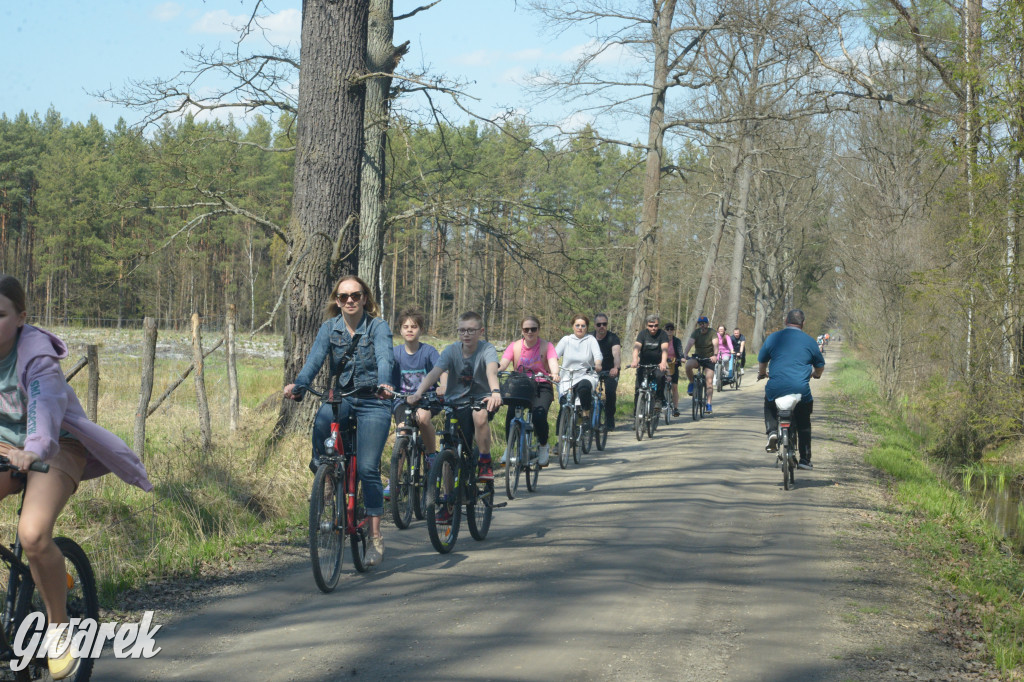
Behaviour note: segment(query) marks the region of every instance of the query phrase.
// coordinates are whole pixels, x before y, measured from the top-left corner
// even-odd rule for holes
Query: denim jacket
[[[393,358],[392,333],[387,323],[379,317],[371,317],[365,314],[355,330],[359,338],[357,348],[340,374],[337,385],[343,387],[353,381],[353,388],[373,388],[382,384],[389,384],[392,378]],[[296,386],[308,387],[322,366],[329,349],[330,353],[330,370],[332,375],[338,373],[342,359],[353,340],[345,324],[343,315],[339,315],[324,322],[318,332],[312,348],[303,367],[295,381]]]

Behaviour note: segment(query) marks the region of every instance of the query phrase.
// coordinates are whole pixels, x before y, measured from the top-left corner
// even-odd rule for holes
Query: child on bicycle
[[[440,355],[436,348],[431,345],[420,342],[420,336],[425,330],[425,316],[417,309],[406,309],[399,317],[399,331],[405,343],[394,347],[394,367],[392,384],[404,393],[414,392],[419,386],[423,378],[437,365]],[[415,417],[429,462],[437,450],[435,429],[431,420],[433,415],[430,410],[420,408],[416,412]],[[397,399],[393,406],[396,422],[401,418],[405,403],[404,399]],[[443,394],[447,373],[441,375],[440,386],[436,383],[428,386],[427,391],[435,390]],[[400,427],[405,424],[396,424]]]
[[[51,466],[48,474],[28,470],[24,482],[8,473],[0,475],[0,499],[26,488],[18,531],[35,583],[41,593],[50,626],[68,623],[65,559],[53,539],[54,523],[80,482],[112,472],[126,482],[150,492],[153,487],[138,456],[121,439],[89,420],[63,374],[59,362],[69,354],[65,343],[49,332],[26,324],[26,296],[20,282],[12,276],[0,275],[0,453],[23,473],[37,459]],[[65,627],[50,653],[63,652],[47,661],[53,679],[63,679],[75,674],[80,664],[73,647],[64,645],[71,632]]]
[[[366,283],[356,275],[345,275],[334,286],[326,308],[327,319],[320,328],[306,361],[295,381],[283,389],[284,398],[300,400],[304,390],[313,380],[330,354],[330,376],[337,376],[336,388],[343,392],[357,390],[354,395],[344,398],[340,406],[341,429],[346,429],[351,413],[357,417],[356,448],[358,474],[363,486],[365,512],[370,522],[370,541],[365,557],[367,566],[378,565],[382,560],[384,546],[379,524],[383,510],[383,486],[380,474],[380,460],[390,431],[391,417],[390,397],[394,358],[391,329],[380,316],[380,310]],[[331,404],[324,404],[316,416],[312,435],[313,455],[310,467],[315,472],[326,452],[324,442],[330,434],[333,412]]]
[[[509,344],[504,350],[498,369],[502,372],[512,364],[514,371],[529,373],[536,381],[536,392],[531,408],[531,420],[539,443],[538,462],[539,466],[546,467],[549,461],[549,436],[548,413],[554,398],[552,382],[559,382],[557,354],[555,346],[539,336],[540,323],[538,318],[532,315],[526,315],[521,322],[522,339]],[[507,433],[514,414],[513,409],[507,409],[505,428]]]
[[[486,399],[486,411],[475,411],[468,407],[456,411],[460,431],[467,447],[472,445],[474,434],[479,452],[479,479],[486,481],[494,479],[490,450],[491,446],[490,421],[501,405],[501,400],[498,376],[498,359],[495,347],[488,342],[481,340],[484,330],[482,316],[474,311],[468,311],[459,316],[457,330],[460,341],[451,344],[441,352],[438,362],[422,380],[413,395],[406,399],[411,404],[416,404],[427,390],[447,371],[449,378],[445,390],[445,401],[455,401],[466,397]]]

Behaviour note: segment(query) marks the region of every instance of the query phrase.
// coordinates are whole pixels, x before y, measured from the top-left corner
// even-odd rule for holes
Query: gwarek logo
[[[162,650],[156,646],[154,636],[162,626],[151,627],[154,611],[146,611],[139,623],[99,623],[93,619],[70,618],[70,623],[47,626],[44,612],[31,612],[22,622],[15,636],[12,649],[17,658],[11,660],[10,667],[15,672],[23,670],[33,658],[60,657],[71,647],[72,655],[77,658],[98,658],[106,642],[111,641],[115,658],[150,659]],[[66,630],[70,636],[63,636]]]

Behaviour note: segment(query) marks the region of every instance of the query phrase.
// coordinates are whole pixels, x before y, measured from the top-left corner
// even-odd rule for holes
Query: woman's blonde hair
[[[348,274],[341,277],[334,285],[331,291],[325,311],[326,318],[333,318],[342,313],[342,311],[335,298],[339,285],[346,281],[355,281],[359,283],[363,293],[364,311],[371,317],[379,317],[381,313],[379,306],[373,296],[369,287],[366,282],[356,275],[352,274]]]

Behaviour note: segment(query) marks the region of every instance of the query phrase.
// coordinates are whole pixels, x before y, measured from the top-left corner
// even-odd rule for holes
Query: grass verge
[[[866,455],[868,462],[888,475],[888,486],[901,513],[894,516],[902,544],[929,576],[965,596],[972,605],[982,629],[978,636],[983,639],[995,665],[1018,680],[1024,672],[1024,564],[980,510],[958,490],[942,478],[925,454],[924,440],[910,430],[899,415],[884,408],[877,388],[865,364],[855,360],[843,359],[837,366],[833,385],[866,420],[878,439]]]

